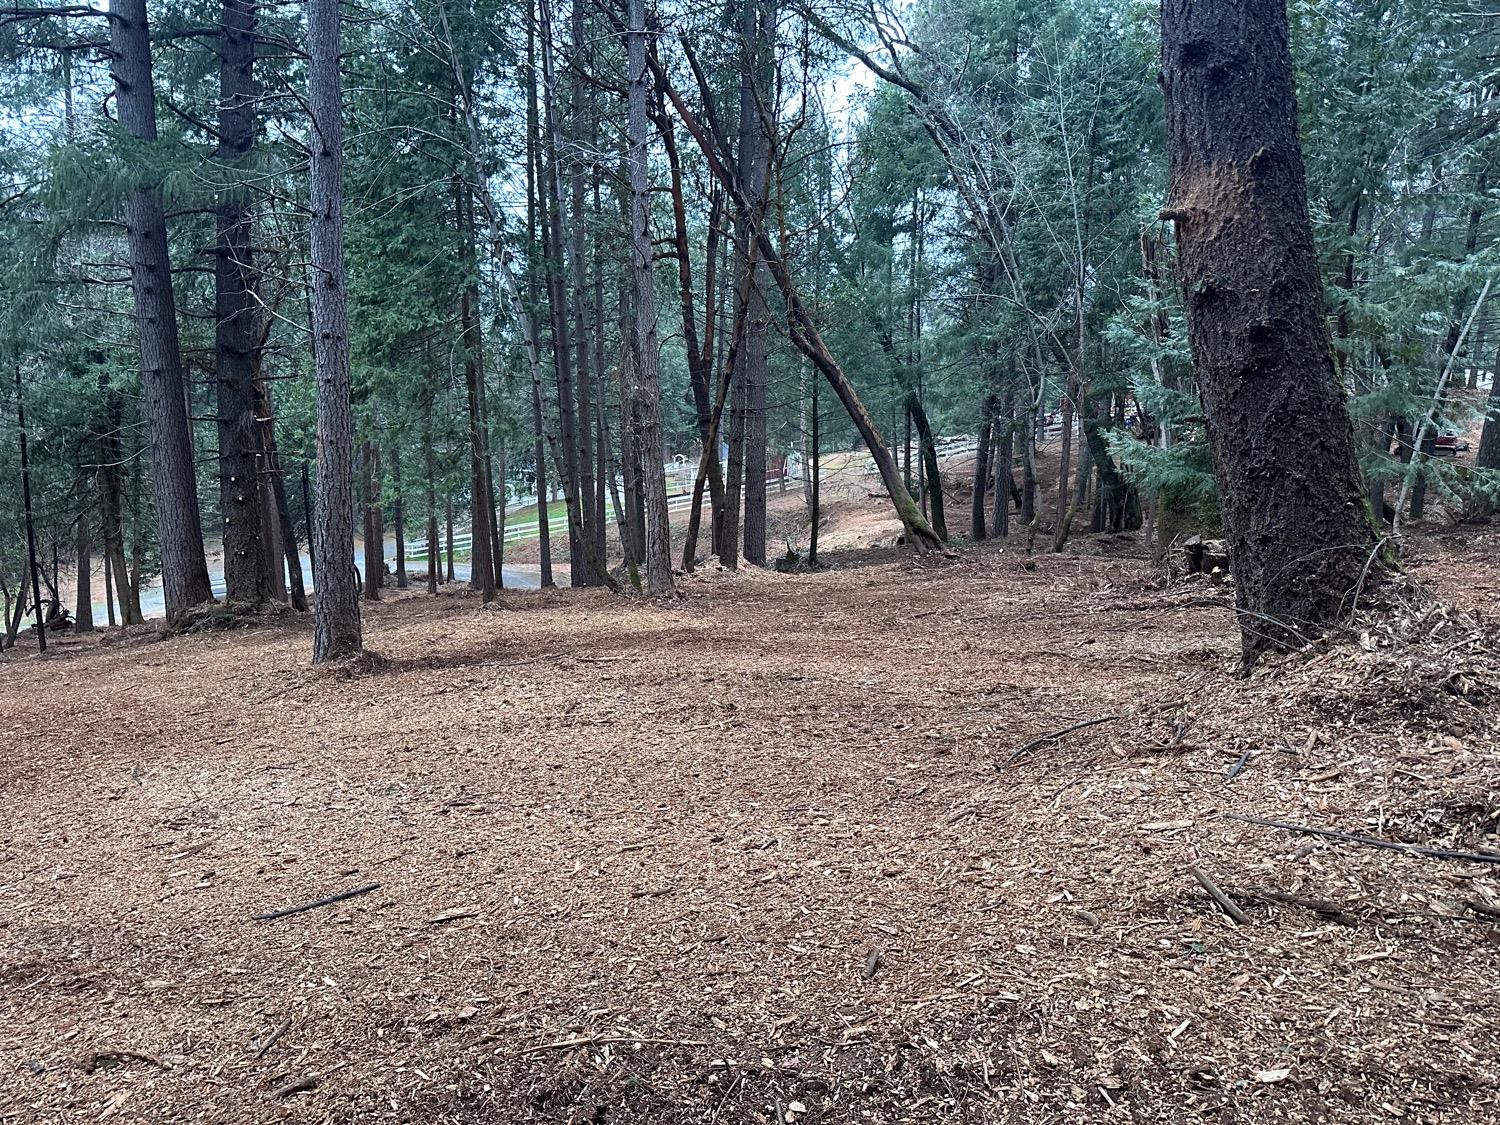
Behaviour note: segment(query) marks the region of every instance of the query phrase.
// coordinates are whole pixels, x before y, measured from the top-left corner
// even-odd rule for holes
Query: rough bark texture
[[[180,617],[189,607],[213,600],[203,545],[185,381],[181,359],[165,220],[159,184],[141,181],[127,189],[126,218],[139,345],[143,403],[151,449],[152,479],[157,518],[165,609],[169,620]],[[137,141],[155,142],[157,131],[151,52],[145,0],[118,0],[110,9],[112,67],[119,124]]]
[[[257,463],[262,444],[256,413],[255,361],[260,315],[253,293],[252,211],[247,197],[235,184],[221,188],[216,217],[215,276],[215,373],[220,501],[226,596],[229,601],[257,603],[269,598],[276,583],[268,580],[279,560],[272,557],[262,532],[268,521]],[[227,179],[244,163],[254,144],[254,108],[255,10],[251,0],[224,0],[221,18],[217,160]]]
[[[1171,172],[1168,217],[1176,221],[1189,333],[1235,570],[1243,662],[1248,667],[1264,649],[1292,644],[1341,620],[1376,544],[1354,458],[1352,431],[1342,392],[1335,380],[1320,276],[1308,216],[1304,167],[1298,135],[1284,0],[1162,0],[1162,61]]]
[[[642,486],[645,504],[645,565],[648,592],[655,595],[672,591],[671,542],[665,482],[659,380],[660,349],[653,272],[654,253],[650,233],[650,192],[647,124],[646,23],[645,0],[629,0],[628,73],[629,174],[631,191],[631,264],[635,283],[634,298],[636,363],[634,367],[633,407],[639,413],[642,454]]]
[[[1476,457],[1476,463],[1480,468],[1493,469],[1500,469],[1500,377],[1492,377],[1492,383],[1487,402],[1487,412]]]
[[[742,256],[739,268],[753,270],[746,300],[744,336],[736,378],[740,385],[735,395],[743,395],[743,557],[749,564],[765,566],[767,519],[766,507],[768,346],[771,315],[766,295],[766,266],[753,255]],[[765,117],[774,111],[774,12],[771,0],[741,0],[741,82],[739,94],[738,152],[740,180],[754,214],[739,216],[740,245],[750,247],[754,231],[763,227],[768,198],[771,145]]]
[[[338,0],[308,0],[308,20],[310,131],[310,284],[316,384],[318,481],[315,522],[314,583],[316,594],[314,663],[352,655],[362,649],[362,633],[353,547],[353,427],[350,362],[342,221],[342,168],[341,79],[339,70],[340,20]]]

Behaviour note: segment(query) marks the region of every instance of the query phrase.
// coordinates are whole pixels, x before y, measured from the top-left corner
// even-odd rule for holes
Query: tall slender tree
[[[270,568],[281,560],[271,558],[262,535],[264,490],[257,470],[263,429],[257,418],[256,351],[260,315],[253,290],[252,210],[241,178],[254,143],[256,16],[253,0],[223,0],[219,40],[218,160],[224,180],[216,213],[215,282],[215,374],[220,497],[226,596],[230,601],[256,603],[270,597]],[[269,479],[271,465],[261,461]]]
[[[363,646],[353,543],[353,416],[343,232],[341,30],[339,0],[308,0],[310,196],[309,264],[316,381],[318,482],[315,518],[314,584],[316,593],[314,664],[357,654]]]
[[[165,215],[160,185],[151,172],[151,160],[139,161],[140,175],[128,190],[125,210],[139,346],[143,400],[149,438],[165,607],[169,620],[181,617],[190,607],[213,599],[203,543],[185,377],[181,356]],[[150,147],[157,139],[157,114],[146,0],[117,0],[109,10],[111,64],[119,124],[134,140]]]
[[[645,0],[628,0],[628,91],[629,173],[631,196],[631,263],[634,280],[634,336],[633,409],[639,414],[643,488],[645,505],[645,561],[648,591],[653,594],[668,593],[672,588],[670,528],[665,483],[659,385],[660,343],[653,271],[655,256],[650,230],[650,191],[648,149],[647,36]]]

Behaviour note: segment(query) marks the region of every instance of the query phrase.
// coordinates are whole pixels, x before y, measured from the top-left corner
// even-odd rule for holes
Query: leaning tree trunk
[[[254,143],[254,108],[255,10],[252,0],[223,0],[221,22],[217,159],[228,182],[221,187],[216,217],[215,276],[215,373],[220,497],[226,597],[231,602],[261,603],[270,597],[275,583],[267,580],[280,559],[272,559],[262,531],[268,522],[257,462],[262,443],[256,407],[255,360],[260,314],[252,289],[252,211],[242,187],[233,179],[242,172]]]
[[[650,202],[647,123],[646,26],[645,0],[629,0],[628,69],[629,174],[631,194],[631,262],[635,288],[633,408],[639,411],[642,454],[642,486],[646,508],[644,556],[648,591],[655,596],[672,591],[670,530],[664,470],[659,375],[660,352],[653,272],[654,255],[649,226]]]
[[[1308,214],[1303,159],[1298,136],[1285,0],[1162,0],[1162,67],[1171,173],[1167,218],[1175,219],[1190,338],[1235,573],[1243,668],[1269,648],[1289,646],[1342,621],[1377,545],[1356,467],[1350,418],[1333,370],[1321,279]]]
[[[169,620],[179,618],[191,606],[214,600],[204,553],[184,372],[180,352],[166,225],[159,184],[145,179],[129,186],[125,211],[139,342],[142,391],[151,449],[152,480],[157,518],[165,610]],[[117,0],[109,6],[112,66],[119,123],[134,139],[148,144],[157,141],[157,128],[146,0]]]
[[[318,484],[315,525],[314,582],[316,593],[314,663],[355,654],[362,649],[362,634],[353,546],[353,421],[342,215],[342,99],[339,67],[340,19],[338,0],[308,0],[310,138],[310,257],[312,328],[316,374]]]

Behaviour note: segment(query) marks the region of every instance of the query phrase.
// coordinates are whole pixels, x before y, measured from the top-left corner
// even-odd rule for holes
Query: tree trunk
[[[341,34],[338,0],[309,0],[307,38],[309,57],[310,236],[311,310],[316,379],[318,485],[315,522],[314,584],[316,592],[314,663],[353,655],[362,649],[362,631],[353,548],[353,420],[342,214],[342,96],[339,66]]]
[[[569,546],[570,584],[575,587],[589,584],[583,544],[577,538],[586,528],[580,506],[579,443],[564,261],[566,220],[560,163],[563,145],[557,102],[558,89],[553,58],[553,30],[550,0],[541,0],[539,5],[545,135],[543,211],[543,243],[556,373],[561,443],[561,473],[566,502],[574,514],[570,522]]]
[[[1162,63],[1171,172],[1167,218],[1175,219],[1190,338],[1232,556],[1244,669],[1267,649],[1291,645],[1344,620],[1358,586],[1382,569],[1371,561],[1378,548],[1355,463],[1351,423],[1333,368],[1321,279],[1308,213],[1284,0],[1162,0]]]
[[[820,422],[818,396],[818,381],[815,376],[811,381],[810,396],[810,436],[808,466],[811,479],[811,489],[809,501],[809,518],[810,522],[809,545],[807,560],[808,567],[818,567],[818,546],[820,517]]]
[[[1492,376],[1492,382],[1487,401],[1487,411],[1476,456],[1476,466],[1483,469],[1500,469],[1500,377]]]
[[[396,560],[396,584],[398,589],[407,589],[409,585],[406,561],[406,544],[404,510],[403,483],[400,462],[400,443],[392,443],[390,450],[391,469],[394,491],[392,516],[394,525]]]
[[[922,515],[902,481],[899,470],[864,403],[824,341],[763,221],[756,221],[753,232],[755,245],[785,302],[790,339],[827,380],[865,442],[904,528],[906,542],[921,552],[945,550],[945,545]],[[741,214],[755,214],[738,177],[723,158],[727,148],[721,135],[707,131],[671,85],[667,75],[658,70],[657,76],[682,121],[703,153],[712,173],[725,187]],[[701,90],[707,90],[707,82],[689,43],[683,43]]]
[[[264,533],[276,515],[264,511],[265,494],[257,464],[263,443],[256,412],[256,351],[260,314],[253,292],[252,237],[253,215],[249,199],[237,183],[221,188],[216,213],[215,278],[215,372],[220,501],[226,597],[230,602],[261,603],[278,587],[272,573],[280,561],[268,548]],[[253,75],[256,50],[254,0],[223,0],[221,18],[218,118],[219,145],[214,158],[230,178],[243,172],[254,144],[256,92]]]
[[[101,462],[99,480],[103,542],[102,547],[106,562],[106,588],[118,594],[119,617],[122,624],[128,626],[143,623],[138,601],[132,600],[128,579],[123,520],[124,498],[121,477],[123,450],[121,445],[122,405],[119,392],[105,385],[105,377],[101,376],[101,385],[105,398],[106,426],[99,443]]]
[[[364,474],[365,512],[363,542],[364,550],[364,596],[366,600],[379,600],[384,580],[384,524],[381,496],[382,485],[380,460],[377,446],[372,440],[364,443]]]
[[[102,555],[103,571],[103,587],[106,606],[106,617],[108,628],[114,628],[117,624],[114,593],[110,574],[111,566],[110,556],[106,553]]]
[[[1014,486],[1013,479],[1014,444],[1015,431],[1014,392],[1009,388],[1005,391],[996,430],[996,447],[994,459],[994,489],[992,533],[995,538],[1003,539],[1009,536],[1010,524],[1011,493]],[[1028,496],[1033,491],[1028,484]]]
[[[700,443],[709,444],[713,406],[713,360],[717,323],[715,298],[719,232],[723,219],[723,197],[720,189],[712,189],[706,237],[704,286],[705,302],[703,333],[699,335],[681,164],[674,133],[674,126],[661,107],[656,114],[669,164],[674,246],[678,265],[678,284],[684,342]],[[724,486],[722,468],[717,456],[707,460],[707,484],[715,520],[724,507]],[[695,490],[689,521],[694,528],[694,547],[701,522],[702,490]],[[694,560],[684,556],[684,567],[690,570]]]
[[[294,609],[304,613],[308,608],[303,568],[298,545],[298,539],[287,496],[285,474],[280,458],[275,429],[275,408],[269,383],[258,376],[262,365],[258,357],[256,365],[257,375],[256,384],[259,396],[258,410],[261,418],[261,445],[264,451],[268,475],[268,502],[278,528],[281,553],[285,559],[290,588],[290,601]]]
[[[539,363],[531,363],[534,476],[534,488],[537,502],[538,551],[541,588],[555,587],[551,559],[549,495],[545,450],[545,395]],[[537,243],[538,205],[541,176],[540,172],[539,117],[537,99],[534,3],[528,0],[526,71],[527,118],[526,143],[527,245],[529,258]],[[534,263],[529,263],[527,271],[527,297],[528,321],[539,303]]]
[[[146,179],[129,186],[125,212],[139,343],[142,390],[149,438],[165,607],[169,621],[179,618],[189,607],[213,600],[203,544],[185,380],[180,351],[165,219],[159,185]],[[118,121],[137,141],[153,142],[158,138],[146,0],[118,0],[110,6],[110,45]]]
[[[940,471],[937,459],[934,436],[922,402],[915,390],[907,391],[906,399],[908,412],[916,426],[920,442],[924,481],[928,486],[925,491],[930,503],[930,520],[933,530],[941,540],[946,540],[947,536]]]
[[[973,476],[973,493],[971,507],[971,537],[975,542],[982,541],[987,536],[985,505],[989,474],[989,465],[993,419],[997,404],[994,395],[988,394],[983,401],[981,411],[981,421],[976,449]]]
[[[446,562],[445,581],[451,583],[455,581],[454,514],[451,497],[446,503],[445,513],[446,547]]]
[[[590,296],[588,276],[585,162],[575,154],[570,173],[570,258],[572,333],[574,349],[580,507],[582,525],[596,552],[602,556],[602,541],[598,535],[594,454],[593,372],[591,362]],[[576,0],[570,5],[571,53],[576,65],[571,70],[570,86],[572,139],[575,153],[596,150],[598,145],[589,143],[587,121],[592,102],[579,66],[586,48],[584,21],[585,4]],[[588,570],[584,571],[585,585],[596,585]]]
[[[634,341],[636,358],[632,396],[634,409],[639,410],[645,508],[645,561],[647,591],[656,596],[672,591],[670,528],[665,483],[659,376],[660,351],[653,271],[654,255],[649,224],[650,208],[647,119],[646,0],[628,0],[628,84],[629,175],[631,194],[631,261],[634,280]]]
[[[470,587],[480,591],[483,602],[491,602],[495,596],[495,577],[493,561],[492,509],[486,463],[488,439],[484,400],[483,343],[478,310],[477,266],[473,253],[473,218],[467,190],[461,187],[458,194],[459,234],[464,263],[470,274],[461,295],[460,317],[464,338],[464,374],[467,397],[470,462],[471,530],[471,566]]]

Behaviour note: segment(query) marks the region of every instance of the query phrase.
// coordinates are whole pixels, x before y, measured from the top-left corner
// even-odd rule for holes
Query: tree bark
[[[315,525],[314,582],[316,593],[314,664],[355,654],[362,649],[362,630],[353,549],[353,420],[342,214],[342,95],[339,65],[341,35],[338,0],[308,0],[310,146],[310,253],[312,328],[316,376],[318,482]]]
[[[648,165],[646,31],[645,0],[628,0],[628,91],[629,171],[631,194],[631,261],[634,280],[634,339],[636,359],[632,399],[641,421],[643,490],[646,510],[644,559],[648,592],[656,596],[672,591],[670,530],[665,481],[659,381],[660,348],[653,271],[654,254],[650,230],[650,189]]]
[[[1321,278],[1308,213],[1284,0],[1162,0],[1162,69],[1170,161],[1169,205],[1162,215],[1175,220],[1189,332],[1235,572],[1243,668],[1268,649],[1293,645],[1345,619],[1357,586],[1381,575],[1376,539],[1355,462],[1350,417],[1333,369]]]
[[[215,372],[220,502],[226,600],[256,605],[270,597],[276,586],[271,569],[280,564],[269,549],[263,531],[276,516],[264,512],[264,491],[257,465],[263,442],[256,411],[256,356],[260,314],[253,293],[252,208],[240,184],[232,182],[221,187],[216,211],[215,280]],[[256,90],[253,75],[256,50],[254,0],[224,0],[221,8],[217,162],[230,180],[243,171],[254,144]]]
[[[992,428],[997,403],[993,394],[987,394],[981,407],[981,421],[976,449],[973,476],[973,493],[971,507],[971,538],[977,542],[987,538],[985,503],[988,484]]]
[[[566,221],[560,162],[563,144],[557,102],[558,91],[553,56],[553,28],[550,0],[539,0],[540,46],[543,76],[543,114],[545,129],[544,191],[541,196],[544,257],[553,336],[553,354],[556,373],[561,444],[561,473],[566,502],[574,512],[569,527],[570,586],[578,587],[589,583],[583,543],[578,541],[578,534],[586,533],[586,524],[581,508],[578,421],[573,373],[565,269]]]
[[[138,327],[143,401],[149,436],[165,609],[169,621],[179,618],[189,607],[213,600],[204,551],[184,372],[181,359],[165,218],[159,184],[146,180],[133,183],[127,191],[126,215],[136,319]],[[110,6],[111,63],[119,123],[137,141],[152,143],[158,138],[146,0],[118,0]]]
[[[366,600],[379,600],[384,581],[384,524],[381,494],[382,487],[380,458],[376,442],[366,441],[364,445],[365,513],[365,527],[363,538],[365,570],[364,575],[364,596]]]
[[[464,343],[464,374],[467,399],[470,461],[471,523],[471,566],[470,587],[479,591],[484,602],[493,601],[496,591],[493,557],[492,508],[487,467],[488,432],[484,397],[483,341],[478,310],[477,263],[474,252],[474,223],[468,190],[460,184],[457,196],[460,248],[468,275],[461,295],[460,314]]]
[[[766,564],[766,514],[768,345],[770,320],[765,263],[750,251],[755,231],[763,228],[768,201],[771,148],[767,119],[775,111],[774,78],[775,0],[741,0],[738,172],[752,214],[739,215],[740,270],[751,270],[745,312],[746,322],[737,378],[736,402],[743,401],[742,466],[744,561],[760,567]]]

